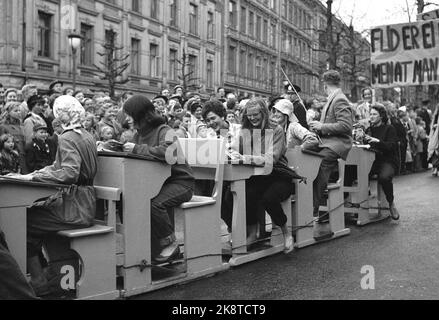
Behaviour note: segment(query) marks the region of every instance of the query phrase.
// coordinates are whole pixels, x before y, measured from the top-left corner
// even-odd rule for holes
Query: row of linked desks
[[[226,163],[220,168],[212,166],[194,166],[195,178],[201,180],[218,180],[218,171],[223,175],[223,181],[229,181],[233,197],[233,213],[232,232],[228,239],[221,227],[221,192],[216,192],[204,207],[191,203],[177,213],[189,216],[183,219],[175,217],[175,222],[182,221],[183,236],[179,237],[183,254],[176,261],[165,265],[154,265],[151,258],[151,201],[159,192],[163,184],[171,176],[171,168],[168,164],[148,158],[120,153],[100,153],[98,173],[95,179],[95,186],[115,188],[121,192],[114,198],[116,217],[108,220],[113,233],[109,240],[116,242],[102,251],[108,252],[101,259],[98,252],[91,258],[85,259],[79,258],[84,265],[79,273],[90,272],[80,276],[76,289],[96,275],[88,264],[96,264],[96,270],[105,270],[104,265],[109,264],[108,287],[98,289],[106,292],[93,292],[93,287],[87,289],[87,293],[74,297],[82,299],[126,298],[225,271],[230,268],[275,254],[283,252],[283,237],[279,227],[271,226],[271,239],[259,246],[247,247],[246,223],[245,182],[252,176],[270,174],[265,167],[237,163]],[[307,180],[295,183],[295,194],[282,205],[288,217],[288,224],[294,236],[296,249],[350,234],[345,225],[345,218],[360,226],[387,218],[386,205],[383,195],[375,180],[368,179],[375,156],[374,152],[364,148],[354,147],[345,163],[340,161],[340,167],[347,165],[357,167],[357,178],[353,185],[344,187],[342,177],[338,180],[339,188],[328,186],[328,203],[324,209],[329,211],[329,229],[325,236],[316,236],[317,223],[313,213],[313,182],[317,175],[322,159],[317,153],[303,151],[299,148],[287,150],[288,164]],[[1,178],[0,183],[0,227],[4,231],[10,250],[24,273],[26,272],[26,209],[38,200],[49,196],[69,186],[17,181]],[[87,250],[93,250],[94,238],[90,237]],[[94,233],[80,231],[84,238]],[[225,240],[231,245],[231,249],[225,248]],[[349,193],[349,198],[344,198],[343,193]],[[330,203],[334,199],[342,203]]]

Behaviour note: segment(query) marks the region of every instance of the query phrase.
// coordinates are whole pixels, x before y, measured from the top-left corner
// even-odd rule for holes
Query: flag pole
[[[306,113],[307,111],[307,110],[302,99],[295,88],[295,87],[291,81],[290,80],[286,73],[282,67],[281,65],[280,68],[282,72],[286,78],[292,88],[299,99],[300,104],[304,109]]]

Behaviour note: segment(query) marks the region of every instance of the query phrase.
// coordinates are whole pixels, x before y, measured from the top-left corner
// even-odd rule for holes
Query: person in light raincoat
[[[54,164],[27,175],[18,175],[13,178],[29,181],[69,185],[70,187],[36,204],[28,210],[27,221],[28,271],[31,276],[31,283],[37,295],[41,296],[50,293],[48,282],[44,274],[40,260],[42,245],[47,237],[59,231],[85,228],[93,225],[96,208],[96,195],[93,185],[93,181],[97,171],[97,163],[98,159],[96,145],[93,136],[82,127],[81,120],[85,115],[85,111],[81,104],[74,98],[69,96],[61,96],[55,101],[53,110],[55,117],[62,122],[64,131],[59,137],[59,144],[57,150],[56,159]]]

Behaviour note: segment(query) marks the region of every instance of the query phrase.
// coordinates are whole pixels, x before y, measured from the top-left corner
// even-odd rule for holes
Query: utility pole
[[[327,14],[326,12],[327,20],[327,31],[326,29],[327,37],[327,41],[329,52],[329,60],[328,58],[329,65],[329,69],[335,69],[336,67],[336,63],[337,59],[335,50],[334,46],[333,31],[333,21],[332,8],[333,0],[327,0]]]

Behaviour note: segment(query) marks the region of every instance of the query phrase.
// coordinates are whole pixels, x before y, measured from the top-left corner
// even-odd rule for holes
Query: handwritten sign
[[[371,70],[372,86],[376,88],[385,88],[399,86],[405,86],[435,84],[439,84],[439,20],[431,20],[421,22],[391,25],[373,28],[371,31]]]
[[[439,19],[439,9],[434,10],[429,12],[423,13],[417,15],[417,21],[426,21],[430,20]]]

